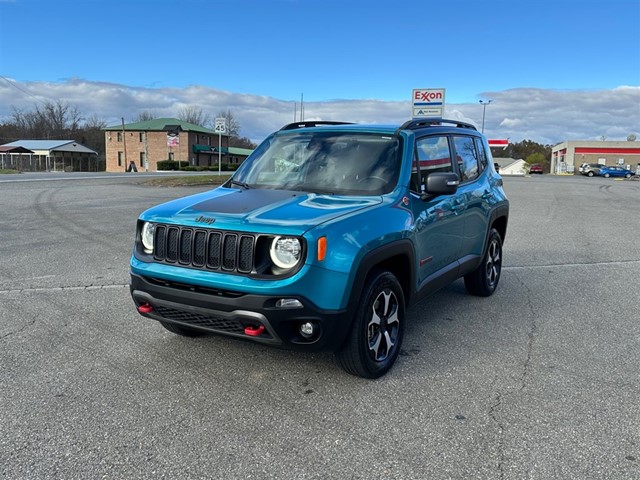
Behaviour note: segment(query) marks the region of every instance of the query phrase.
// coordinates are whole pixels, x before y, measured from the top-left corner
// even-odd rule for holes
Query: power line
[[[46,105],[46,102],[36,96],[27,90],[19,86],[11,81],[7,78],[1,75],[0,74],[0,78],[1,78],[7,82],[7,83],[23,93],[30,96],[38,101],[44,105]]]

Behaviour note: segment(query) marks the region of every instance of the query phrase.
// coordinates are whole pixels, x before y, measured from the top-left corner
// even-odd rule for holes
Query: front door
[[[427,175],[436,172],[454,172],[449,138],[445,135],[434,135],[420,138],[416,142],[416,158],[412,180],[411,206],[414,220],[413,229],[415,237],[417,260],[417,285],[418,289],[440,276],[456,277],[462,242],[463,228],[462,206],[457,195],[442,195],[424,200],[419,197],[424,191]],[[419,178],[417,174],[418,167],[420,172]]]

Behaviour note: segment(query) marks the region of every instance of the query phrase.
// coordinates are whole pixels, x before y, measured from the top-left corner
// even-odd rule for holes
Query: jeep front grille
[[[154,257],[156,261],[173,264],[177,264],[210,270],[221,270],[226,272],[248,274],[254,270],[254,254],[255,236],[250,234],[212,230],[205,230],[169,225],[156,225],[154,240]]]

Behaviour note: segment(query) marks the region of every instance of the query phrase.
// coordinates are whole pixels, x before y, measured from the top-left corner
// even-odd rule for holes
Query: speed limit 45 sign
[[[215,121],[215,126],[214,131],[217,133],[226,133],[226,123],[225,118],[216,118]]]

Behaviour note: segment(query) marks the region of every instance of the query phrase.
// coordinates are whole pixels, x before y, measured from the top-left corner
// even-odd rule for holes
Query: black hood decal
[[[283,190],[255,189],[247,189],[238,191],[230,194],[210,199],[192,206],[191,210],[212,213],[235,214],[246,213],[271,204],[277,203],[283,200],[298,196],[294,192]]]

